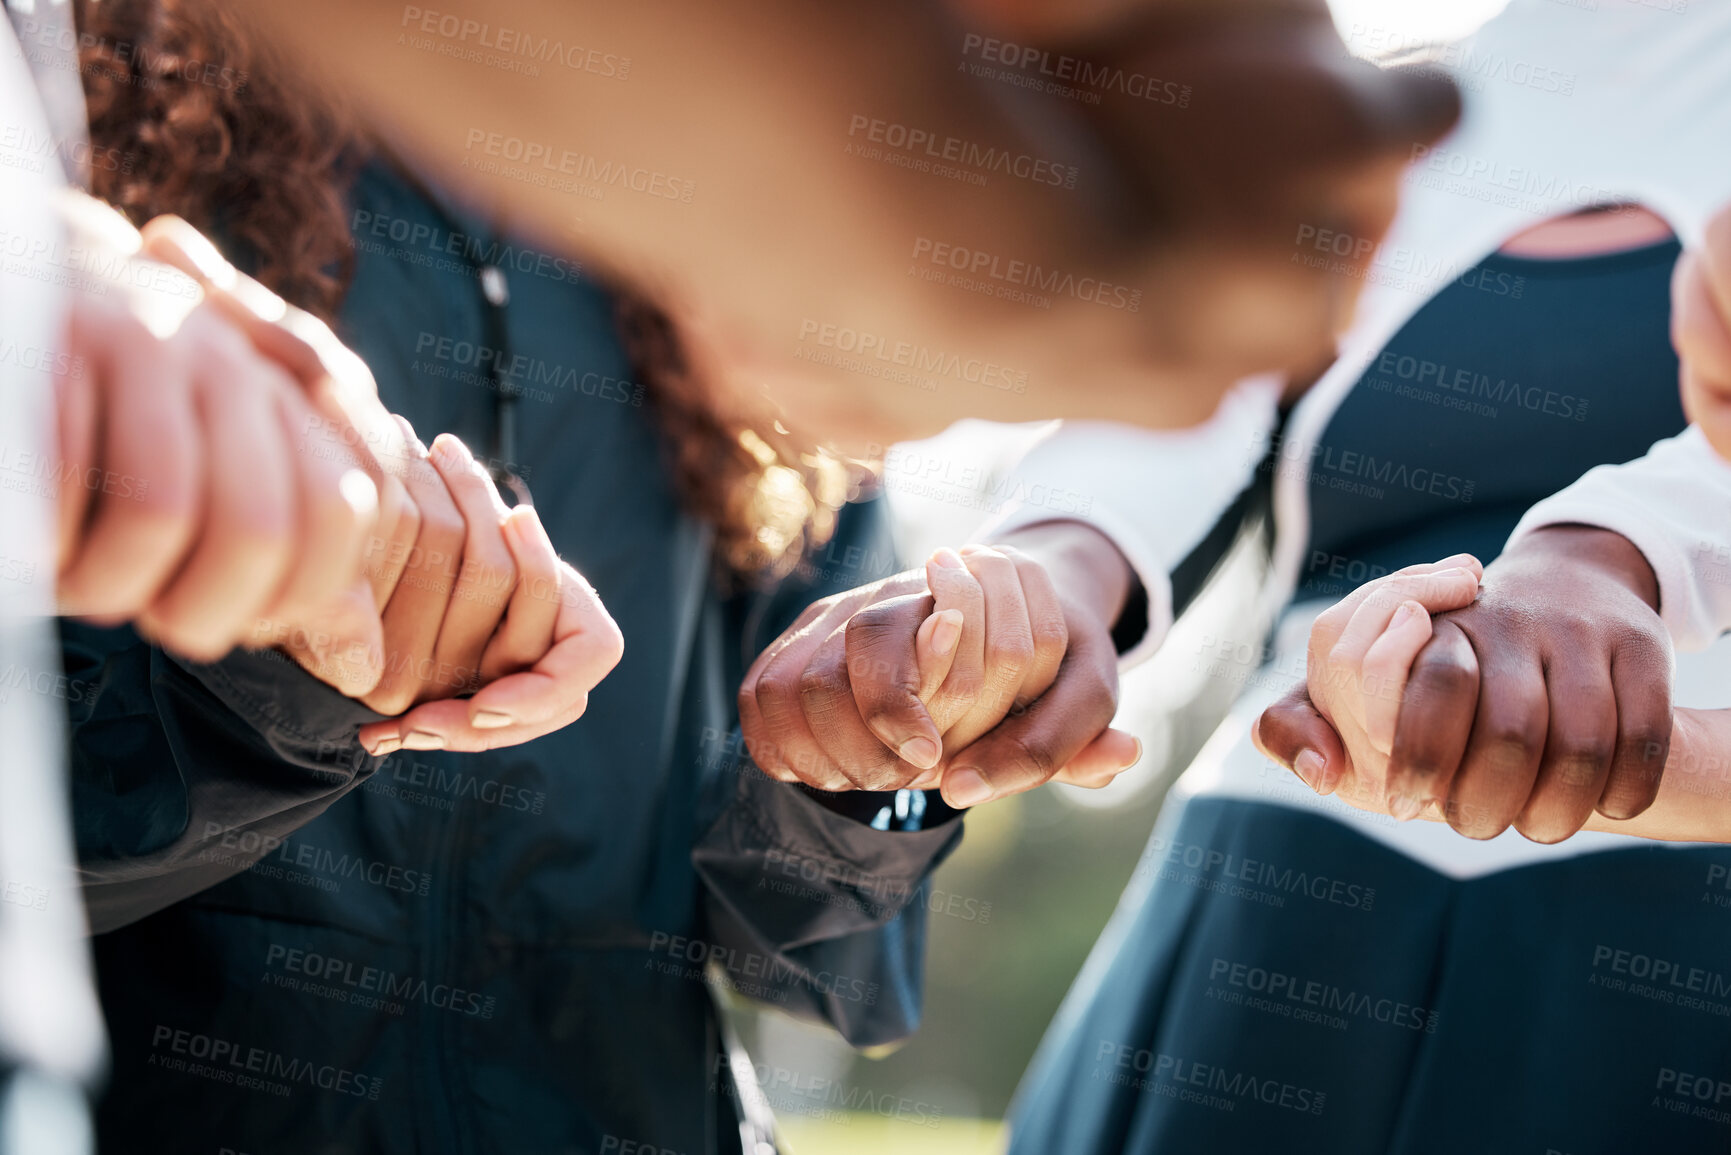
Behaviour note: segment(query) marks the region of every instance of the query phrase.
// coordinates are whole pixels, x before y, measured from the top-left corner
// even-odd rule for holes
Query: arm
[[[975,539],[992,542],[1019,529],[1046,521],[1076,521],[1097,529],[1128,562],[1146,602],[1144,631],[1122,636],[1121,672],[1147,660],[1158,648],[1179,609],[1172,600],[1172,573],[1205,539],[1237,497],[1249,487],[1275,421],[1281,385],[1271,377],[1240,382],[1206,422],[1188,430],[1152,431],[1121,424],[1066,422],[1030,450],[1010,472],[1001,489],[1014,503],[976,532]]]
[[[910,1034],[919,1020],[926,913],[921,897],[932,870],[960,843],[963,825],[935,791],[859,791],[831,794],[770,778],[758,769],[743,742],[728,743],[739,755],[706,765],[706,805],[692,864],[703,882],[709,935],[728,951],[730,976],[740,989],[800,1015],[828,1022],[857,1046],[871,1046]],[[749,653],[786,631],[809,602],[894,570],[894,553],[881,500],[845,507],[826,558],[859,558],[859,565],[820,569],[815,580],[785,582],[772,596],[747,599],[738,616]]]
[[[1369,584],[1320,617],[1312,633],[1306,681],[1257,720],[1257,744],[1322,793],[1335,793],[1352,805],[1406,819],[1429,813],[1472,837],[1491,838],[1512,826],[1534,841],[1558,842],[1598,816],[1622,823],[1643,816],[1659,794],[1672,726],[1669,641],[1656,610],[1657,582],[1641,551],[1620,535],[1591,527],[1554,525],[1516,541],[1478,578],[1470,557],[1407,570]]]

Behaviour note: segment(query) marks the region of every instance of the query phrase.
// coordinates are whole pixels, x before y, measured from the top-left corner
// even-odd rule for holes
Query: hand
[[[1431,808],[1463,835],[1491,838],[1512,826],[1534,841],[1555,842],[1584,827],[1595,813],[1619,822],[1643,813],[1658,793],[1671,731],[1669,639],[1656,612],[1657,588],[1650,566],[1626,539],[1610,532],[1581,527],[1552,527],[1520,541],[1486,570],[1477,601],[1438,617],[1394,700],[1399,705],[1381,782],[1375,777],[1376,748],[1350,712],[1324,706],[1297,690],[1265,712],[1256,725],[1258,746],[1288,767],[1304,758],[1311,784],[1326,788],[1359,773],[1359,758],[1371,763],[1370,789],[1346,800],[1366,808],[1394,812],[1393,798],[1404,798],[1397,817]],[[1311,693],[1326,698],[1353,677],[1322,659],[1308,674]],[[1388,646],[1397,653],[1416,651],[1403,625]]]
[[[67,346],[87,371],[58,379],[59,514],[59,596],[62,612],[110,623],[135,619],[141,632],[196,660],[213,660],[248,636],[260,615],[295,619],[338,597],[359,573],[362,551],[381,514],[378,488],[351,460],[292,452],[299,431],[320,418],[293,378],[179,274],[140,258],[140,235],[109,208],[82,196],[68,207],[68,223],[83,246],[110,254],[126,274],[97,291],[73,293]],[[347,640],[376,650],[377,629],[360,620]]]
[[[1116,709],[1116,655],[1108,628],[1124,602],[1128,569],[1109,541],[1073,522],[1032,527],[1014,537],[1026,550],[1007,544],[941,552],[925,567],[816,603],[751,666],[738,697],[747,748],[767,774],[827,789],[927,787],[941,783],[946,800],[960,808],[1056,779],[1097,787],[1134,762],[1140,751],[1134,737],[1106,729]],[[1048,568],[1061,570],[1069,596],[1062,598]]]
[[[231,266],[208,240],[181,219],[166,215],[147,223],[140,238],[141,252],[193,278],[210,308],[235,327],[254,348],[291,375],[311,412],[296,425],[289,443],[299,460],[338,462],[370,479],[378,496],[379,517],[362,555],[363,568],[335,596],[303,600],[258,616],[245,643],[255,647],[280,646],[308,671],[342,691],[394,714],[423,690],[418,663],[386,663],[386,640],[394,653],[432,639],[415,632],[430,618],[435,633],[459,558],[464,523],[411,427],[382,408],[370,370],[323,322],[286,302]]]
[[[321,321],[285,302],[231,266],[202,236],[180,219],[162,216],[143,229],[145,250],[195,278],[211,303],[245,331],[259,349],[289,367],[324,417],[303,427],[302,455],[350,460],[390,495],[392,515],[368,541],[364,578],[341,597],[300,620],[261,620],[248,642],[283,645],[306,669],[383,714],[400,716],[362,728],[362,743],[379,756],[399,748],[481,750],[517,745],[575,721],[586,708],[587,695],[623,654],[621,633],[586,582],[559,559],[533,508],[506,509],[487,473],[458,438],[441,434],[430,453],[407,422],[384,411],[369,369]],[[369,625],[373,644],[341,641]],[[482,691],[463,703],[445,701],[478,688]]]
[[[517,569],[503,623],[486,641],[477,665],[482,688],[466,701],[445,697],[419,705],[401,717],[370,724],[359,731],[362,744],[377,757],[402,748],[473,752],[517,745],[567,726],[585,713],[589,692],[617,665],[623,654],[623,636],[592,588],[576,570],[558,559],[534,508],[520,505],[507,514],[503,532]]]
[[[1688,418],[1698,425],[1721,457],[1731,460],[1731,206],[1721,211],[1708,223],[1702,248],[1682,254],[1673,276],[1672,336],[1681,361],[1680,376],[1683,405]]]

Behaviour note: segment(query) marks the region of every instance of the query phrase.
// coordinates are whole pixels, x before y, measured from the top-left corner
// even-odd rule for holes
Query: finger
[[[196,367],[195,411],[201,416],[207,469],[202,523],[196,543],[179,570],[141,616],[141,623],[168,647],[200,660],[214,661],[238,641],[269,606],[289,569],[299,515],[297,483],[278,413],[278,398],[293,393],[293,383],[277,367],[257,356],[239,337],[226,330],[211,333],[201,345],[202,363]]]
[[[374,532],[368,535],[363,555],[363,570],[373,594],[376,612],[382,612],[392,598],[412,555],[421,527],[421,515],[402,480],[395,474],[383,473],[376,480],[379,503],[379,515]]]
[[[1615,700],[1616,744],[1611,770],[1596,809],[1607,818],[1627,819],[1645,812],[1657,798],[1672,736],[1672,675],[1670,655],[1660,644],[1630,640],[1613,653],[1610,675]]]
[[[560,564],[560,607],[551,648],[530,669],[498,679],[478,691],[463,710],[450,716],[463,719],[460,729],[432,728],[444,748],[472,748],[449,743],[470,741],[471,730],[489,735],[485,748],[499,748],[546,734],[568,724],[585,710],[590,692],[619,664],[625,650],[622,634],[590,584],[571,566]],[[422,748],[431,748],[426,724],[415,724],[404,737],[404,745],[416,749],[419,734]],[[475,727],[474,719],[487,724]]]
[[[947,609],[929,615],[916,632],[915,649],[920,679],[918,693],[922,701],[935,692],[949,674],[964,627],[964,619],[960,610]]]
[[[801,677],[800,693],[806,730],[817,743],[823,755],[855,788],[875,790],[900,789],[936,763],[940,752],[936,730],[914,692],[916,674],[909,627],[930,604],[927,596],[913,595],[865,607],[829,636],[810,658]],[[873,656],[872,635],[885,638],[892,665]],[[862,699],[874,704],[878,725],[871,726],[858,704]],[[881,735],[885,733],[912,732],[907,740],[890,747]],[[902,749],[921,759],[918,763],[897,754]]]
[[[1494,838],[1514,822],[1532,791],[1549,728],[1549,708],[1543,671],[1536,654],[1504,648],[1492,653],[1479,653],[1480,674],[1477,712],[1462,763],[1452,782],[1445,810],[1450,825],[1462,834],[1478,839]]]
[[[202,234],[178,217],[163,214],[142,228],[142,253],[182,271],[200,284],[207,304],[233,324],[260,350],[292,374],[325,422],[316,431],[317,449],[366,473],[379,490],[379,558],[371,547],[366,558],[378,608],[387,605],[404,568],[400,559],[413,546],[418,528],[400,478],[421,462],[425,452],[411,449],[398,424],[381,406],[370,370],[322,321],[292,306],[251,278],[238,272]],[[412,520],[405,526],[398,519],[406,514]],[[313,435],[316,427],[308,424],[304,432]]]
[[[1053,776],[1052,780],[1091,789],[1097,789],[1109,784],[1120,774],[1136,765],[1142,757],[1142,746],[1139,740],[1125,731],[1110,728],[1088,745]]]
[[[853,784],[835,763],[828,758],[809,726],[802,698],[804,672],[825,639],[838,636],[845,626],[832,627],[824,638],[812,638],[810,626],[804,632],[807,644],[784,646],[755,678],[754,707],[768,740],[748,748],[762,769],[785,781],[801,781],[825,790],[846,790]],[[819,624],[827,624],[830,619],[824,617]]]
[[[471,718],[468,701],[449,698],[421,703],[398,718],[370,724],[360,731],[360,743],[375,755],[385,755],[400,749],[440,749],[458,752],[476,752],[513,747],[554,732],[580,719],[587,710],[588,694],[580,693],[562,697],[557,711],[532,723],[510,723],[500,726],[475,726]],[[507,679],[525,675],[508,675]]]
[[[1306,685],[1299,684],[1262,712],[1253,725],[1251,737],[1257,748],[1267,757],[1292,771],[1319,794],[1331,794],[1349,766],[1345,750],[1335,729],[1312,704]]]
[[[1388,811],[1403,820],[1413,817],[1428,801],[1445,802],[1465,754],[1475,721],[1480,693],[1480,670],[1477,656],[1467,636],[1446,617],[1433,622],[1431,639],[1414,659],[1407,678],[1388,763],[1387,784]]]
[[[378,523],[379,503],[377,486],[363,471],[301,452],[290,456],[300,520],[287,574],[266,615],[281,620],[300,620],[358,580],[364,582],[363,555]],[[308,409],[303,399],[291,394],[277,395],[277,419],[286,445],[293,444],[294,431]]]
[[[940,730],[947,731],[972,707],[985,680],[984,659],[986,628],[984,594],[977,580],[954,550],[944,548],[935,552],[927,567],[928,581],[936,612],[954,609],[962,614],[964,627],[956,648],[949,673],[936,692],[927,699],[928,707]]]
[[[419,516],[417,536],[406,561],[400,581],[384,611],[385,669],[377,687],[364,701],[381,714],[398,715],[420,699],[436,673],[432,659],[454,585],[467,527],[440,474],[426,458],[426,451],[417,438],[409,444],[419,463],[407,471],[404,484]],[[403,421],[405,437],[413,437],[413,430]]]
[[[363,728],[361,740],[374,754],[400,748],[471,750],[494,749],[513,745],[553,732],[579,717],[587,707],[589,693],[616,667],[624,652],[623,636],[591,586],[570,566],[560,563],[560,607],[553,646],[531,669],[502,677],[479,690],[470,701],[444,700],[425,703],[399,717]],[[487,724],[474,726],[477,717]]]
[[[80,344],[86,338],[79,325],[71,324],[68,344],[75,352],[72,372],[56,376],[55,382],[57,433],[61,480],[58,493],[58,530],[57,573],[69,570],[76,561],[91,502],[91,488],[78,482],[95,463],[99,419],[96,383],[90,362],[91,351]],[[75,314],[82,304],[73,306]]]
[[[1557,843],[1579,831],[1591,815],[1606,786],[1617,737],[1617,704],[1607,668],[1564,656],[1553,658],[1547,673],[1548,733],[1531,794],[1515,820],[1516,829],[1530,840],[1542,843]]]
[[[1399,604],[1384,633],[1366,651],[1361,667],[1366,736],[1374,749],[1387,756],[1391,751],[1398,717],[1411,664],[1432,635],[1431,615],[1422,604],[1412,599]]]
[[[484,684],[531,666],[552,646],[560,603],[560,568],[557,553],[533,506],[523,505],[508,511],[503,535],[512,553],[518,576],[503,622],[481,658],[481,678]]]
[[[383,630],[369,585],[359,579],[347,590],[341,591],[295,626],[262,618],[249,644],[259,648],[281,646],[298,664],[345,695],[361,700],[375,688],[383,672]]]
[[[128,316],[112,322],[124,335],[109,334],[89,366],[102,384],[98,404],[102,413],[100,467],[67,482],[86,485],[93,505],[84,544],[59,582],[63,613],[114,621],[130,618],[147,606],[176,569],[195,536],[204,487],[205,459],[192,403],[192,375],[179,343],[160,340]]]
[[[518,580],[514,557],[503,535],[503,524],[508,511],[491,480],[459,438],[445,432],[436,438],[429,458],[447,486],[466,527],[456,584],[433,653],[442,688],[456,693],[479,688],[481,657],[501,622]]]
[[[995,547],[1013,562],[1020,580],[1033,642],[1033,658],[1025,674],[1018,705],[1034,699],[1047,690],[1055,679],[1068,644],[1068,633],[1062,601],[1045,567],[1031,557],[1012,547]]]
[[[1349,623],[1361,605],[1390,581],[1418,577],[1449,569],[1465,568],[1482,581],[1483,566],[1473,554],[1461,553],[1430,563],[1415,564],[1361,585],[1352,592],[1319,615],[1313,627],[1310,652],[1314,655],[1325,654],[1339,641]],[[1421,604],[1426,600],[1422,597],[1417,597]]]
[[[163,213],[140,228],[141,254],[175,268],[198,282],[207,300],[264,351],[305,384],[333,374],[332,354],[339,349],[353,357],[323,322],[296,308],[250,276],[239,272],[201,232],[179,216]]]
[[[1032,629],[1018,571],[1007,555],[989,547],[967,546],[960,555],[980,585],[984,601],[983,682],[971,708],[945,734],[945,742],[953,751],[965,747],[1003,720],[1022,698],[1022,684],[1034,658]]]
[[[946,665],[960,636],[957,610],[946,611],[942,622],[930,611],[934,600],[928,595],[903,595],[861,608],[812,655],[804,676],[807,682],[801,692],[808,728],[846,774],[851,760],[880,770],[898,758],[921,772],[937,765],[942,753],[942,735],[918,694],[923,682],[917,635],[935,621],[928,635],[942,634],[950,645],[949,655],[936,661]],[[857,720],[871,738],[875,753],[858,747],[853,723]],[[840,726],[841,744],[832,744],[824,731],[826,726]],[[838,693],[846,693],[845,703],[834,696]]]
[[[1004,720],[981,738],[955,754],[942,779],[942,795],[952,807],[964,808],[1041,785],[1076,757],[1108,727],[1117,709],[1116,655],[1107,637],[1073,632],[1071,644],[1056,681],[1048,691],[1022,711]]]
[[[1337,641],[1327,653],[1325,666],[1328,676],[1348,679],[1328,700],[1332,712],[1343,706],[1349,718],[1368,734],[1369,711],[1366,699],[1371,692],[1364,679],[1363,663],[1372,645],[1387,632],[1396,613],[1406,601],[1416,602],[1426,614],[1459,608],[1471,603],[1477,594],[1479,577],[1468,568],[1458,567],[1424,574],[1402,574],[1383,579],[1357,607]]]

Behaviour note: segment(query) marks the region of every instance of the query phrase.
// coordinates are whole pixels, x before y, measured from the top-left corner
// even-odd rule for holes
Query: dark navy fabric
[[[1311,524],[1300,596],[1341,597],[1366,580],[1409,564],[1467,550],[1489,563],[1526,510],[1599,464],[1628,461],[1683,429],[1677,358],[1669,340],[1670,278],[1680,247],[1671,241],[1634,250],[1579,259],[1549,260],[1493,255],[1439,292],[1379,351],[1333,416],[1308,463]]]
[[[626,636],[625,656],[573,726],[521,746],[483,754],[402,751],[380,762],[358,749],[355,729],[375,716],[272,654],[238,654],[209,667],[175,661],[131,634],[65,623],[80,851],[99,921],[95,955],[113,1051],[112,1078],[98,1117],[103,1152],[246,1152],[250,1155],[582,1155],[638,1147],[696,1155],[739,1147],[705,967],[750,996],[830,1024],[860,1046],[891,1042],[918,1023],[925,928],[921,881],[960,837],[960,822],[912,833],[872,830],[761,774],[741,753],[733,698],[745,665],[811,601],[895,570],[881,502],[847,506],[833,547],[772,593],[725,595],[713,580],[711,534],[679,507],[651,413],[615,335],[612,299],[566,263],[500,241],[378,165],[354,192],[358,267],[340,328],[373,368],[383,400],[427,435],[449,429],[482,454],[493,436],[494,392],[476,354],[488,337],[469,241],[508,272],[511,373],[521,387],[518,467],[558,551],[592,581]]]
[[[1027,1076],[1013,1121],[1012,1155],[1281,1153],[1285,1155],[1603,1155],[1724,1153],[1731,1135],[1731,848],[1635,847],[1457,881],[1326,818],[1267,803],[1200,797],[1150,842],[1122,907]]]
[[[1137,876],[1045,1039],[1012,1107],[1012,1155],[1203,1155],[1271,1152],[1328,1155],[1682,1155],[1731,1151],[1731,848],[1645,848],[1590,854],[1458,882],[1325,817],[1270,803],[1205,796],[1164,814]],[[1624,253],[1562,262],[1493,257],[1440,292],[1372,359],[1307,461],[1311,527],[1299,597],[1338,597],[1379,574],[1467,549],[1490,561],[1526,508],[1600,463],[1628,460],[1684,426],[1668,329],[1670,271],[1679,249],[1671,242]]]

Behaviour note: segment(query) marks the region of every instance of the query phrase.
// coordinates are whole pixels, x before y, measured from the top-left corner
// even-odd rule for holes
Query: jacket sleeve
[[[1623,464],[1597,466],[1565,489],[1532,507],[1513,531],[1509,546],[1547,525],[1580,524],[1611,530],[1629,539],[1653,567],[1660,591],[1660,615],[1679,651],[1703,650],[1731,628],[1731,512],[1731,466],[1715,453],[1697,426],[1654,445],[1647,455]]]
[[[1190,429],[1156,431],[1106,422],[1062,421],[1028,451],[1001,487],[1010,502],[973,536],[985,542],[1019,527],[1055,520],[1083,521],[1111,539],[1132,567],[1146,599],[1146,627],[1139,638],[1120,637],[1120,670],[1127,670],[1150,658],[1175,620],[1172,573],[1199,546],[1251,484],[1276,419],[1280,384],[1270,376],[1246,379],[1226,395],[1209,421]]]
[[[186,663],[143,641],[130,628],[104,629],[63,620],[60,624],[72,747],[73,813],[82,880],[93,932],[103,933],[141,918],[246,870],[373,772],[378,763],[357,742],[358,728],[380,716],[322,683],[278,653],[239,651],[213,664]]]
[[[917,1027],[921,1012],[928,881],[933,869],[961,842],[962,820],[932,791],[858,792],[829,795],[773,780],[757,769],[736,739],[727,746],[732,754],[709,768],[707,814],[716,815],[699,836],[692,857],[703,887],[711,957],[720,961],[737,991],[803,1017],[827,1021],[855,1046],[876,1046],[905,1037]],[[743,608],[742,654],[756,655],[815,600],[898,572],[881,499],[847,506],[823,555],[848,564],[809,566],[769,596]],[[742,670],[730,671],[730,688],[738,685]]]

